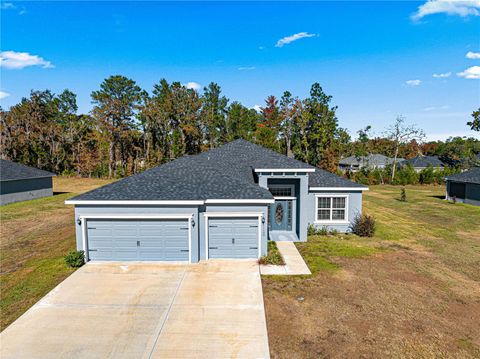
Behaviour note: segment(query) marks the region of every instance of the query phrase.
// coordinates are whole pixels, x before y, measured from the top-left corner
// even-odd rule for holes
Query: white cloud
[[[262,109],[260,105],[254,105],[253,109],[255,109],[259,114],[262,110]]]
[[[241,71],[246,71],[255,70],[255,67],[251,66],[249,67],[238,67],[238,70]]]
[[[458,76],[461,77],[468,79],[480,79],[480,66],[473,66],[469,68],[462,72],[457,73]]]
[[[282,47],[285,45],[303,38],[307,38],[319,36],[316,34],[311,34],[307,32],[301,32],[288,36],[287,36],[277,41],[275,47]]]
[[[449,15],[457,15],[463,17],[471,15],[476,16],[480,16],[480,0],[429,0],[419,7],[416,13],[415,13],[410,17],[414,20],[419,20],[426,16],[430,15],[435,14],[445,13]]]
[[[5,10],[12,9],[16,9],[16,7],[13,3],[9,2],[5,2],[0,5],[0,9]]]
[[[40,66],[44,68],[54,68],[53,64],[49,61],[44,60],[43,58],[37,55],[32,55],[26,52],[4,51],[0,53],[0,66],[9,69],[22,69],[26,67],[33,66]]]
[[[0,100],[5,98],[9,96],[10,96],[10,94],[6,92],[2,91],[0,91]]]
[[[451,107],[447,105],[443,105],[443,106],[436,107],[434,106],[430,106],[423,109],[425,111],[443,110],[449,109]]]
[[[480,59],[480,53],[478,52],[474,52],[470,51],[466,54],[466,58],[471,59]]]
[[[409,86],[413,87],[418,86],[420,85],[422,81],[418,79],[413,79],[415,80],[410,80],[406,81],[406,84]]]
[[[450,77],[452,73],[451,72],[448,72],[444,73],[434,73],[432,76],[435,78],[446,78]]]
[[[188,89],[199,90],[200,90],[202,86],[198,83],[194,82],[189,82],[183,85]]]
[[[18,13],[18,15],[24,15],[26,12],[26,10],[24,6],[22,6],[19,8],[13,3],[11,2],[5,2],[0,4],[0,9],[3,10],[14,10],[19,9]]]

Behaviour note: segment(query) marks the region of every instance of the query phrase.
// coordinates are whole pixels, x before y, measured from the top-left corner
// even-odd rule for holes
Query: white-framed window
[[[348,222],[348,195],[316,195],[315,214],[316,222],[323,223]]]

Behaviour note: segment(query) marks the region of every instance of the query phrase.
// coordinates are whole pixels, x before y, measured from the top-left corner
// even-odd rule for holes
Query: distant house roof
[[[456,174],[446,177],[446,181],[450,181],[468,183],[480,184],[480,167],[475,167],[465,172],[464,172]]]
[[[339,161],[339,164],[343,166],[385,166],[393,163],[394,159],[381,154],[370,154],[366,156],[352,156],[344,158]],[[397,162],[401,162],[405,159],[401,158],[397,158]]]
[[[444,164],[438,157],[434,156],[418,156],[413,158],[405,160],[405,164],[408,164],[416,168],[426,168],[430,166],[433,167],[442,167],[445,165]]]
[[[52,177],[56,174],[46,171],[42,170],[3,159],[0,159],[0,181],[10,181],[37,178]]]
[[[198,155],[186,156],[168,163],[80,195],[71,200],[113,200],[195,200],[218,199],[273,199],[270,192],[256,183],[255,169],[288,169],[300,171],[309,171],[310,186],[321,187],[366,187],[296,160],[244,140],[237,140]]]

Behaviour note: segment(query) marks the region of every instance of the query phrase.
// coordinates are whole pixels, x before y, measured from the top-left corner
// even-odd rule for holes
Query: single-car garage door
[[[258,218],[209,218],[209,233],[208,240],[209,258],[258,258]]]
[[[151,220],[87,219],[88,252],[90,260],[137,261],[189,261],[189,255],[188,220]]]

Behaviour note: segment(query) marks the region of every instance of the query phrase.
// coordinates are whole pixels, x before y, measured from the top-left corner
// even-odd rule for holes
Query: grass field
[[[0,327],[1,331],[70,274],[73,270],[65,265],[63,258],[68,251],[75,249],[73,206],[64,205],[65,200],[78,193],[92,189],[109,182],[109,180],[54,177],[54,190],[56,194],[52,197],[12,204],[0,207],[0,304],[1,316]]]
[[[376,218],[378,227],[375,237],[368,239],[347,235],[309,237],[308,243],[299,243],[298,247],[312,271],[313,276],[297,277],[262,277],[272,358],[381,358],[385,357],[404,358],[480,358],[480,207],[449,203],[443,200],[444,186],[407,186],[407,202],[399,202],[400,188],[391,186],[373,186],[364,196],[364,210]]]

